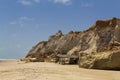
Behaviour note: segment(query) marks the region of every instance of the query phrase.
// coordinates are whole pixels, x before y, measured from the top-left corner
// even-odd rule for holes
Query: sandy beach
[[[1,60],[0,63],[0,80],[120,80],[120,71],[115,71],[99,70],[93,70],[80,68],[76,65],[62,65],[53,63],[41,62],[28,63],[17,61],[19,60]]]

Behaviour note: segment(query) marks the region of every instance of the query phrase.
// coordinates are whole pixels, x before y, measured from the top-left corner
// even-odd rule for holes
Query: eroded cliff
[[[27,58],[36,58],[40,60],[44,60],[48,58],[52,55],[63,54],[73,55],[74,54],[79,56],[79,66],[82,67],[88,68],[105,69],[120,69],[120,50],[119,52],[120,46],[120,19],[116,18],[111,18],[113,19],[105,20],[106,21],[100,20],[96,21],[94,25],[87,30],[86,30],[82,32],[75,32],[71,31],[67,34],[64,35],[61,31],[58,31],[55,35],[49,36],[51,37],[47,40],[49,41],[43,41],[39,43],[31,49],[26,57]]]

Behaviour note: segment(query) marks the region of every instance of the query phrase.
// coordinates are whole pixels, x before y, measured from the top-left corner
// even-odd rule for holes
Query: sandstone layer
[[[51,55],[64,54],[72,55],[76,55],[79,56],[79,61],[78,65],[81,67],[87,68],[102,69],[120,69],[120,33],[120,19],[116,18],[111,18],[113,19],[105,20],[106,21],[100,20],[96,21],[90,28],[84,31],[81,31],[77,32],[71,31],[67,34],[64,34],[60,31],[59,30],[56,34],[49,37],[48,41],[43,41],[39,43],[31,49],[26,57],[27,58],[35,58],[39,60],[37,61],[44,61],[47,59],[51,58]]]

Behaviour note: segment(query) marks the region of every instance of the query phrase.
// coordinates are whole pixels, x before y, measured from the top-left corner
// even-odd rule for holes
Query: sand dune
[[[51,63],[43,62],[45,63],[40,62],[30,63],[26,63],[15,60],[4,60],[0,61],[0,80],[120,80],[120,71],[113,71],[97,70],[92,70],[79,68],[77,65],[62,65]]]

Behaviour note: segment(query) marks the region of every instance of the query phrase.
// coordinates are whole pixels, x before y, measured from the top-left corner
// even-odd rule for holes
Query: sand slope
[[[30,63],[26,63],[15,60],[2,60],[4,61],[0,61],[0,80],[120,80],[120,71],[109,71],[99,70],[95,70],[83,69],[77,67],[79,66],[75,65],[62,65],[51,63],[46,63],[46,62],[44,63],[40,62]]]

